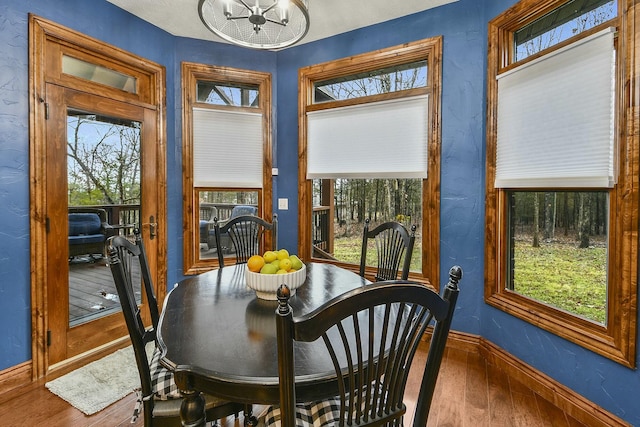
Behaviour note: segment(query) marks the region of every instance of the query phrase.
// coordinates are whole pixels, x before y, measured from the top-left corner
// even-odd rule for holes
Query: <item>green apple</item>
[[[261,274],[274,274],[276,273],[278,269],[275,265],[268,263],[263,266],[260,271]]]
[[[289,259],[291,262],[291,269],[294,270],[300,270],[302,267],[302,261],[295,255],[290,255]]]

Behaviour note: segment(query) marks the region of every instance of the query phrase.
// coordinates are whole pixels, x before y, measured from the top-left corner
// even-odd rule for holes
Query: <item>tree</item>
[[[544,214],[544,238],[547,242],[554,238],[555,228],[555,224],[556,216],[555,218],[556,204],[556,192],[544,192],[544,205],[545,209]]]
[[[538,248],[536,247],[540,247],[539,238],[539,210],[540,212],[539,205],[539,200],[538,193],[534,193],[534,197],[533,200],[534,204],[533,209],[533,235],[532,246]]]
[[[136,122],[128,122],[92,115],[77,114],[68,116],[67,144],[69,205],[135,204],[140,203],[140,124]]]
[[[590,193],[581,192],[579,199],[579,220],[578,224],[579,236],[579,248],[588,248],[590,244],[591,215],[591,201],[592,197],[591,197]]]

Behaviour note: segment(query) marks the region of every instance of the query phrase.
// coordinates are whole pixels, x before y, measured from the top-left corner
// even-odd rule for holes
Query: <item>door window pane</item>
[[[81,78],[93,82],[102,84],[131,93],[137,93],[137,80],[136,78],[102,66],[91,63],[65,55],[62,56],[62,72],[66,74]]]
[[[69,110],[67,114],[67,177],[69,216],[68,240],[69,244],[69,323],[71,327],[121,310],[111,272],[106,263],[106,239],[117,234],[131,236],[134,227],[140,227],[139,217],[141,197],[140,174],[140,151],[141,123],[74,110]],[[135,280],[134,285],[137,301],[141,304],[140,280]],[[134,263],[132,269],[134,277],[140,278],[139,265]]]

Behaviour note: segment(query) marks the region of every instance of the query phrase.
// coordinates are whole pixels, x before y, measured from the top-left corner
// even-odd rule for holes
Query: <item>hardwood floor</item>
[[[427,427],[520,427],[535,427],[539,426],[576,427],[584,425],[560,410],[494,366],[489,365],[479,354],[448,347],[443,361]],[[89,418],[44,388],[44,382],[38,382],[14,391],[0,395],[0,425],[10,427],[46,426],[51,427],[78,427],[101,426],[123,427],[127,426],[142,427],[144,421],[140,417],[135,424],[129,424],[135,400],[134,393]],[[411,376],[407,389],[407,399],[408,413],[412,413],[421,375],[418,368],[412,368]],[[236,421],[232,416],[221,423],[222,427],[242,427],[242,417]],[[414,367],[424,363],[425,352],[420,350],[414,362]],[[410,426],[411,417],[407,418],[405,425]],[[255,412],[259,411],[262,407],[256,407]]]

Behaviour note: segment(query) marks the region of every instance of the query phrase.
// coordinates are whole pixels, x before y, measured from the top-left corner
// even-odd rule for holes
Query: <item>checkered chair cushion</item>
[[[164,400],[182,398],[182,396],[174,380],[172,372],[160,364],[160,351],[156,348],[153,353],[153,356],[150,365],[151,381],[152,389],[154,393],[154,398]]]
[[[296,405],[296,427],[335,427],[338,423],[340,412],[340,401],[336,398],[324,400],[323,401],[300,404]],[[281,416],[279,407],[273,406],[268,409],[264,419],[264,423],[266,427],[281,427]]]

